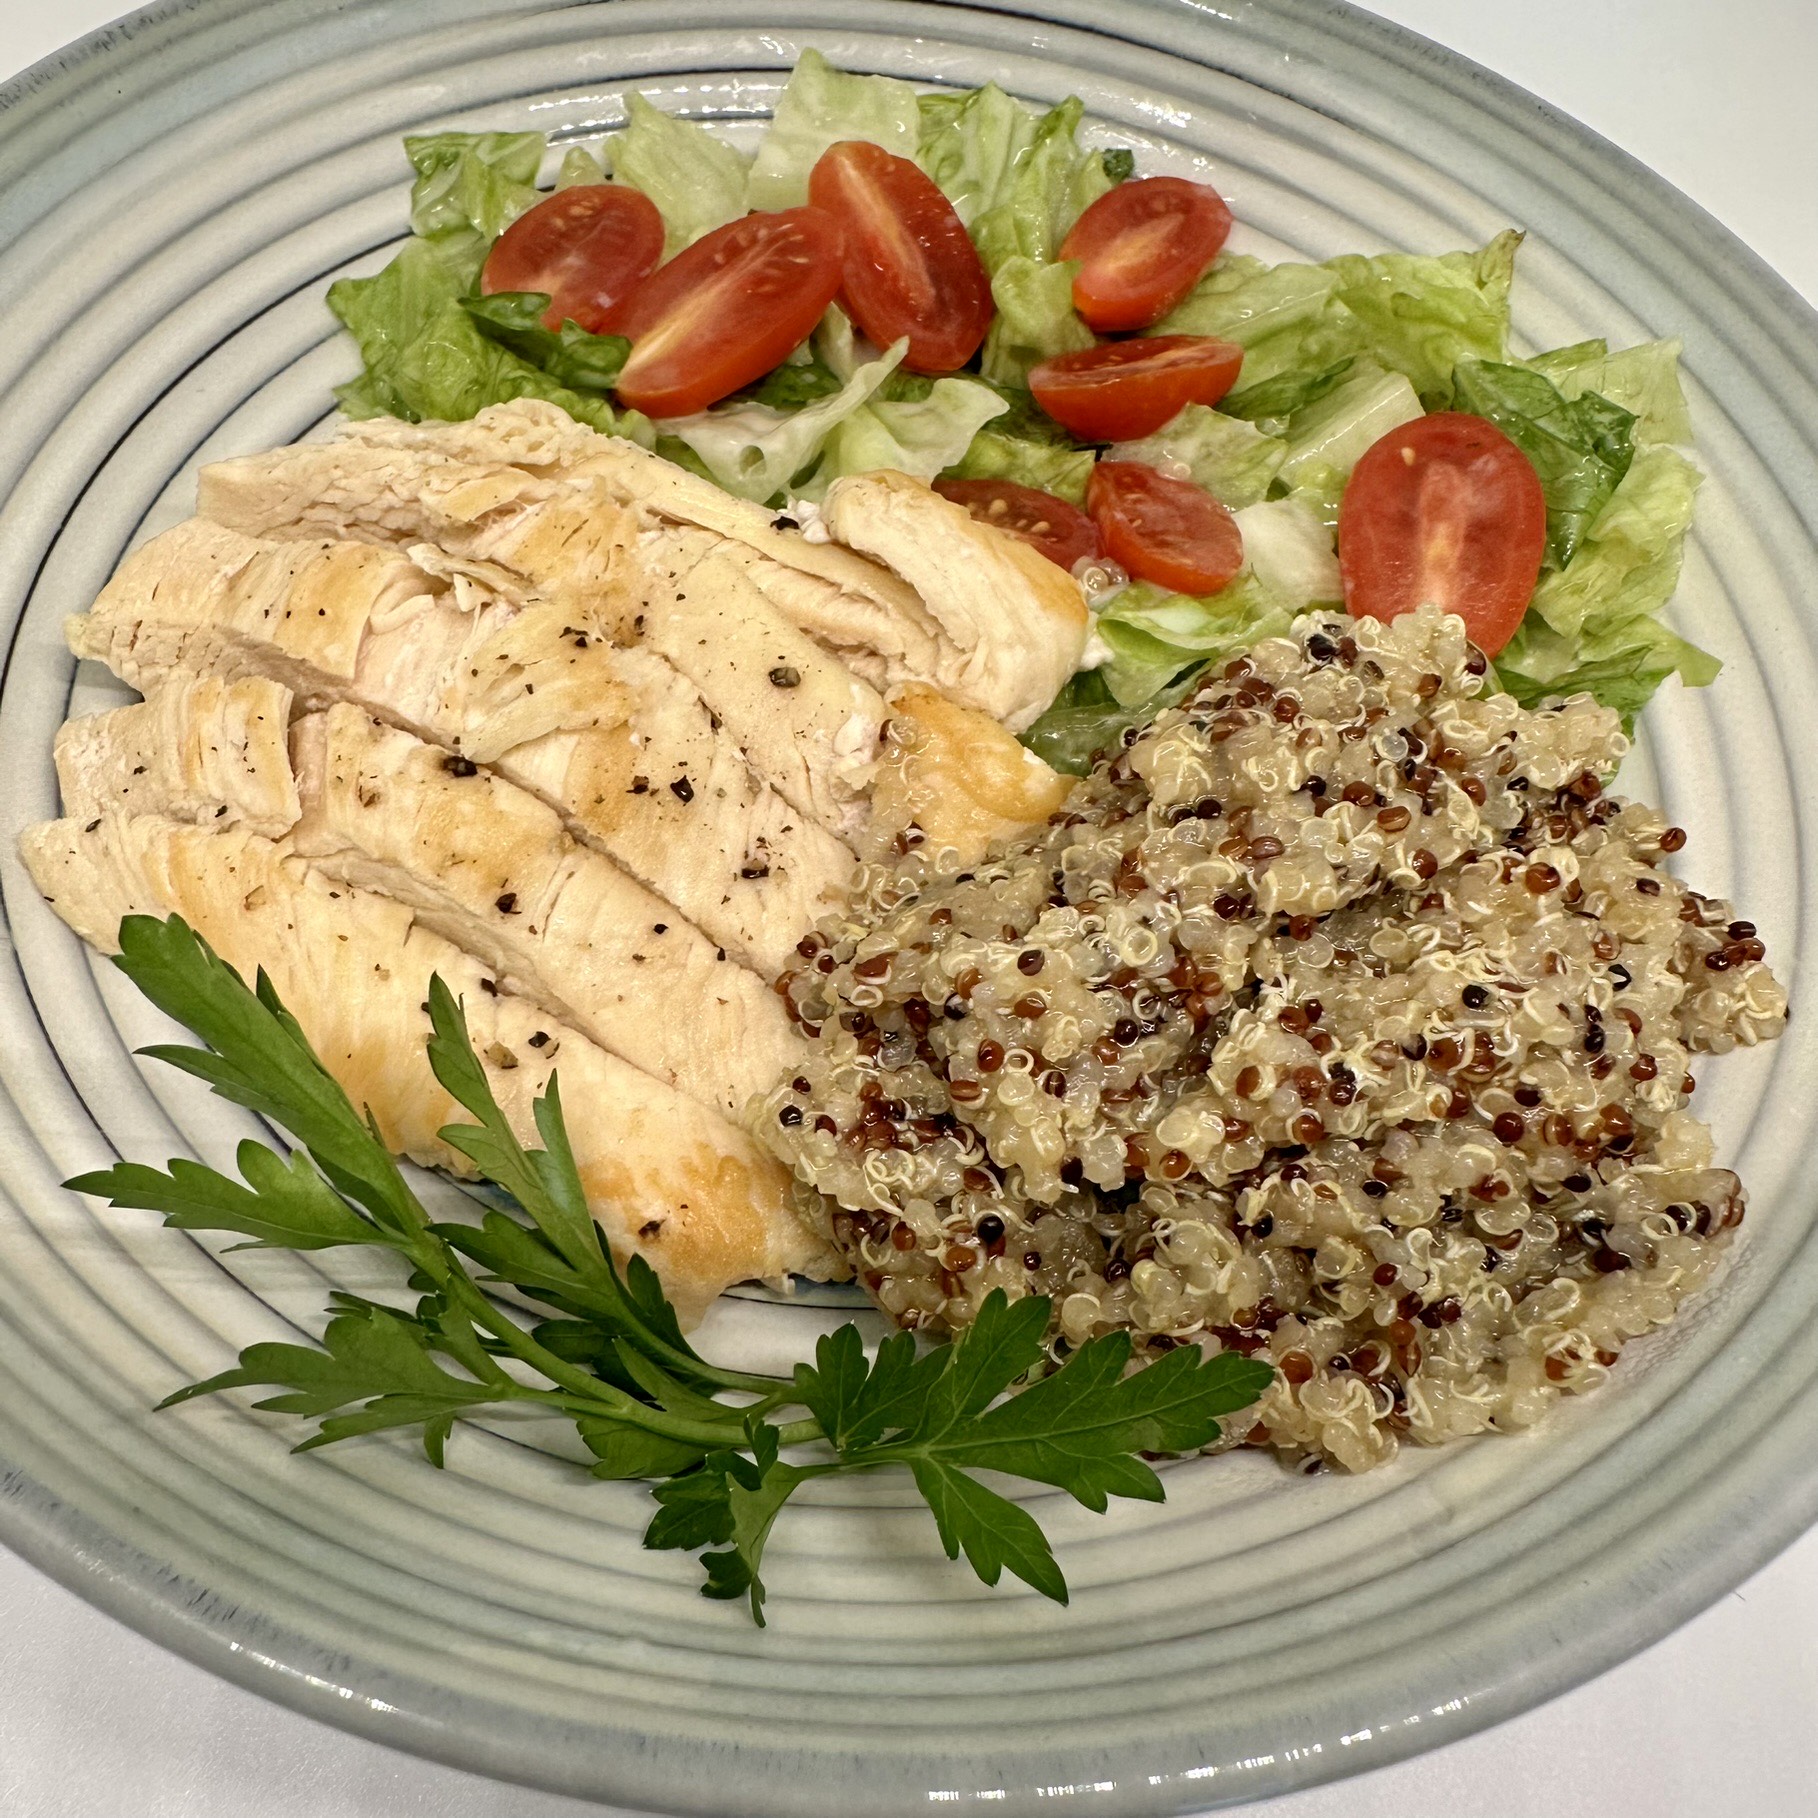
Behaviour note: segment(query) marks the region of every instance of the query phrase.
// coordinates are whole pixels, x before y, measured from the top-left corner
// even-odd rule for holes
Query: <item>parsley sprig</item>
[[[250,1140],[237,1151],[238,1180],[183,1158],[161,1170],[129,1161],[66,1183],[118,1206],[158,1211],[172,1227],[235,1233],[251,1246],[308,1250],[356,1244],[393,1250],[416,1302],[405,1308],[335,1293],[321,1344],[255,1343],[233,1368],[175,1393],[163,1405],[242,1386],[278,1389],[255,1407],[315,1420],[299,1451],[388,1429],[418,1429],[429,1462],[441,1467],[454,1423],[504,1408],[543,1410],[573,1422],[601,1479],[652,1479],[657,1506],[644,1545],[703,1552],[705,1596],[746,1600],[763,1623],[762,1552],[778,1514],[799,1486],[819,1476],[904,1467],[932,1511],[944,1549],[994,1586],[1005,1570],[1062,1603],[1068,1588],[1043,1532],[1027,1511],[976,1475],[986,1470],[1057,1486],[1098,1512],[1112,1495],[1160,1502],[1164,1486],[1142,1455],[1193,1453],[1218,1438],[1220,1418],[1252,1403],[1272,1377],[1268,1364],[1185,1346],[1132,1373],[1127,1334],[1098,1337],[1052,1368],[1044,1350],[1050,1302],[992,1293],[961,1337],[929,1350],[898,1332],[868,1358],[857,1326],[841,1326],[787,1379],[720,1368],[690,1347],[655,1273],[639,1256],[618,1269],[589,1211],[566,1133],[556,1077],[534,1107],[540,1148],[525,1148],[503,1115],[469,1040],[461,1007],[438,976],[431,982],[429,1060],[437,1078],[473,1120],[440,1133],[513,1203],[468,1225],[432,1221],[370,1116],[361,1116],[320,1062],[262,971],[252,990],[181,920],[131,916],[122,923],[117,964],[152,1001],[206,1044],[146,1049],[286,1131],[298,1146],[287,1156]],[[507,1285],[549,1314],[530,1322],[495,1294]]]

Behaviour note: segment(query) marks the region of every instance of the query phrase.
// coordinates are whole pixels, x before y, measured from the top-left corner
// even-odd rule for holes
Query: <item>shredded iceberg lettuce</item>
[[[639,95],[632,95],[627,102],[628,126],[603,141],[615,178],[644,193],[657,208],[665,224],[665,257],[670,257],[714,229],[745,214],[750,159],[700,125],[663,112]]]

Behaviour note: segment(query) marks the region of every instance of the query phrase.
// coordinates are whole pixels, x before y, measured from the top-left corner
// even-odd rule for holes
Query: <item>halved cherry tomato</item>
[[[1059,258],[1082,262],[1073,284],[1074,307],[1089,325],[1103,333],[1145,328],[1161,318],[1188,294],[1223,246],[1233,224],[1230,209],[1212,187],[1168,176],[1129,180],[1102,195],[1085,210],[1061,244]]]
[[[685,415],[702,409],[770,371],[808,335],[838,291],[844,238],[838,222],[822,209],[804,207],[776,213],[753,213],[709,233],[649,276],[617,314],[618,329],[635,343],[616,388],[623,403],[654,416]]]
[[[809,202],[838,218],[846,236],[841,301],[848,314],[870,340],[885,348],[904,335],[910,339],[904,369],[926,374],[944,374],[961,368],[982,343],[994,312],[989,280],[966,228],[940,188],[912,162],[866,141],[845,141],[831,147],[817,162],[809,178]]]
[[[621,184],[573,186],[540,202],[508,227],[491,248],[482,271],[481,292],[543,292],[553,299],[543,318],[544,326],[556,332],[569,318],[591,333],[613,332],[615,314],[632,291],[656,268],[663,251],[664,225],[656,206],[639,191]]]
[[[1029,373],[1029,387],[1043,410],[1083,440],[1108,442],[1146,436],[1166,424],[1188,403],[1216,404],[1236,381],[1244,351],[1234,343],[1203,336],[1158,336],[1109,343],[1039,362]]]
[[[1001,479],[937,480],[934,489],[944,497],[965,506],[976,521],[993,526],[1033,546],[1041,554],[1070,572],[1080,560],[1098,554],[1099,538],[1092,520],[1070,503],[1044,491]]]
[[[1099,461],[1088,484],[1087,507],[1098,528],[1104,552],[1135,577],[1187,594],[1206,595],[1219,591],[1234,578],[1243,565],[1243,535],[1228,509],[1197,485],[1163,476],[1157,469],[1138,462]]]
[[[1463,618],[1473,642],[1493,657],[1512,637],[1534,592],[1546,543],[1545,499],[1540,481],[1529,459],[1498,427],[1483,418],[1452,411],[1422,417],[1385,434],[1358,460],[1342,497],[1338,529],[1339,561],[1346,605],[1352,615],[1388,620],[1429,600]]]

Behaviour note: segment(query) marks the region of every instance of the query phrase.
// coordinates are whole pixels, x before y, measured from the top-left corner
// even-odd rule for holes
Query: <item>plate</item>
[[[331,1722],[470,1770],[653,1810],[838,1816],[947,1809],[1162,1814],[1262,1796],[1382,1763],[1512,1714],[1631,1654],[1734,1585],[1818,1515],[1818,1262],[1810,1172],[1818,1018],[1801,961],[1813,937],[1818,754],[1818,325],[1803,304],[1713,221],[1583,128],[1431,45],[1326,0],[993,0],[989,7],[864,0],[389,0],[176,0],[94,36],[0,92],[0,602],[8,643],[0,712],[0,875],[9,941],[0,989],[0,1536],[104,1608],[201,1664]],[[1173,1465],[1167,1504],[1094,1517],[1053,1492],[1030,1495],[1075,1588],[1071,1609],[979,1585],[941,1559],[926,1512],[886,1480],[825,1487],[781,1525],[768,1561],[770,1629],[698,1596],[693,1562],[639,1549],[645,1493],[588,1481],[534,1424],[462,1433],[441,1476],[385,1438],[293,1458],[291,1429],[226,1398],[154,1415],[153,1403],[249,1342],[317,1328],[327,1286],[377,1288],[355,1259],[236,1254],[69,1196],[56,1183],[119,1156],[225,1159],[250,1120],[129,1052],[164,1031],[39,901],[14,856],[18,828],[56,811],[50,738],[67,710],[105,700],[109,686],[71,664],[58,635],[131,545],[187,513],[197,462],[310,433],[352,363],[320,301],[330,277],[383,263],[406,218],[400,133],[440,126],[536,127],[563,141],[618,124],[627,87],[749,137],[805,45],[846,67],[965,87],[993,77],[1032,101],[1082,94],[1098,141],[1133,145],[1142,168],[1210,176],[1245,224],[1234,246],[1275,256],[1472,245],[1511,221],[1529,229],[1515,316],[1523,345],[1682,334],[1706,484],[1677,618],[1727,664],[1713,689],[1658,699],[1627,781],[1689,826],[1695,878],[1744,902],[1796,998],[1784,1041],[1708,1065],[1696,1100],[1754,1193],[1742,1256],[1714,1294],[1538,1435],[1410,1455],[1368,1478],[1298,1477],[1251,1456]],[[841,1308],[743,1298],[721,1306],[708,1341],[751,1356],[797,1353]]]

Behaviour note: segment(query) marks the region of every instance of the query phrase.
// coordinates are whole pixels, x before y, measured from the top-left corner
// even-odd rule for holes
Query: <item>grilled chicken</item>
[[[285,682],[312,708],[345,699],[501,771],[565,814],[572,829],[670,901],[733,953],[773,977],[804,930],[842,899],[854,865],[850,850],[758,776],[689,683],[652,652],[617,649],[545,601],[522,606],[493,592],[487,574],[420,547],[411,554],[351,542],[272,543],[192,519],[130,556],[87,615],[69,621],[70,645],[149,693],[174,674],[265,675]]]
[[[693,528],[673,527],[644,532],[638,550],[647,577],[641,603],[620,633],[661,654],[688,678],[756,767],[792,805],[838,835],[856,837],[867,815],[866,799],[885,717],[882,699],[870,686],[778,615],[751,582],[723,539]]]
[[[733,1115],[800,1059],[805,1046],[767,985],[609,861],[567,836],[557,815],[527,791],[374,719],[355,706],[342,705],[300,721],[293,731],[293,758],[304,811],[292,841],[324,873],[411,904],[423,923],[485,960],[512,989],[536,999],[620,1056],[701,1102]]]
[[[829,487],[822,509],[825,526],[837,540],[886,564],[915,586],[937,626],[937,658],[911,679],[931,684],[957,703],[980,709],[1019,733],[1038,718],[1079,665],[1089,621],[1082,591],[1070,575],[1010,534],[973,520],[968,511],[900,472],[881,471],[839,478]]]
[[[956,869],[978,864],[993,841],[1008,838],[1044,822],[1062,806],[1073,787],[1073,779],[1059,774],[988,715],[950,701],[931,688],[909,684],[890,695],[890,738],[873,793],[874,838],[881,840],[914,829],[922,836],[922,849],[932,863]]]
[[[636,523],[602,488],[540,478],[512,465],[454,459],[428,443],[403,450],[362,438],[357,426],[335,441],[290,446],[204,467],[198,481],[199,515],[251,536],[346,537],[408,547],[425,541],[465,562],[484,564],[571,613],[593,613],[634,583],[636,569],[628,557]]]
[[[263,678],[185,678],[180,686],[160,689],[142,703],[67,721],[56,736],[55,759],[65,814],[81,822],[118,810],[245,828],[276,839],[294,826],[300,811],[286,744],[293,696],[281,683]]]
[[[788,517],[741,499],[624,439],[600,435],[545,402],[522,400],[485,409],[470,423],[415,425],[379,420],[349,429],[342,444],[461,462],[490,471],[509,466],[546,485],[570,485],[589,497],[608,497],[648,526],[686,526],[710,533],[782,618],[826,647],[875,688],[922,682],[1021,731],[1041,713],[1078,665],[1088,624],[1083,595],[1073,579],[1027,547],[899,473],[866,474],[833,483],[822,514],[834,541],[811,542]],[[204,510],[214,512],[216,496],[204,478]]]
[[[531,1106],[558,1070],[571,1142],[590,1207],[619,1259],[644,1254],[689,1324],[726,1287],[740,1280],[843,1272],[793,1211],[787,1173],[725,1119],[619,1059],[537,1006],[504,991],[482,963],[427,929],[406,905],[328,880],[283,847],[239,828],[223,832],[115,812],[90,825],[70,818],[33,827],[21,844],[36,884],[75,931],[103,952],[114,951],[123,914],[180,914],[245,978],[262,966],[324,1063],[356,1105],[370,1109],[387,1145],[421,1163],[471,1175],[471,1165],[437,1138],[439,1129],[467,1117],[435,1080],[426,1061],[428,979],[439,973],[464,1005],[471,1037],[497,1099],[521,1139],[540,1146]]]

